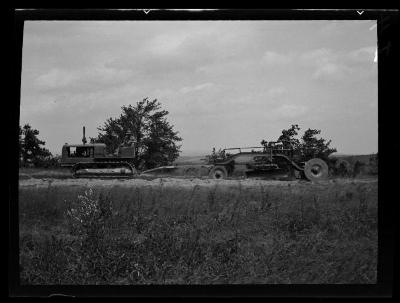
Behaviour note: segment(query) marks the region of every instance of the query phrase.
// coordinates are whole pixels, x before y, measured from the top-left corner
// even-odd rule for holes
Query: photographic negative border
[[[11,72],[13,84],[10,88],[13,101],[9,103],[8,130],[9,138],[7,143],[8,151],[8,172],[9,242],[8,261],[9,296],[39,296],[43,297],[54,296],[101,297],[99,296],[116,297],[143,296],[150,297],[206,297],[246,297],[388,297],[392,296],[394,277],[395,202],[394,190],[396,187],[394,175],[397,149],[398,142],[393,134],[396,112],[391,109],[396,98],[395,82],[398,71],[394,69],[398,60],[398,42],[396,33],[398,28],[398,10],[355,10],[300,10],[295,9],[249,10],[218,9],[214,10],[203,10],[133,9],[17,9],[12,12],[11,20],[13,29],[9,45],[13,46],[10,57],[13,61]],[[181,285],[163,286],[159,285],[145,286],[75,286],[59,285],[37,286],[23,286],[19,284],[18,205],[18,131],[24,21],[29,20],[183,20],[377,20],[378,46],[378,129],[379,133],[378,142],[379,154],[378,205],[379,235],[378,248],[378,284],[369,285],[296,285]]]

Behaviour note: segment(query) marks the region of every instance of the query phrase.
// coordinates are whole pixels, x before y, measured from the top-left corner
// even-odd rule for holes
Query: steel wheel
[[[222,166],[218,166],[213,168],[212,169],[210,173],[210,177],[214,179],[225,179],[228,175],[226,168]]]
[[[311,181],[315,181],[326,180],[328,177],[328,166],[324,160],[317,158],[313,158],[305,163],[304,172],[305,175],[307,179]]]

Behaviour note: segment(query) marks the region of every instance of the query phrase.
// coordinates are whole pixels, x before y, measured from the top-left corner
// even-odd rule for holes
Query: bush
[[[56,156],[50,155],[50,156],[43,158],[36,159],[34,162],[34,166],[36,167],[45,168],[56,168],[60,167],[61,156],[57,155]]]
[[[375,175],[379,174],[378,173],[378,153],[375,154],[370,156],[369,163],[369,173]]]
[[[349,177],[353,176],[354,171],[352,166],[347,160],[338,158],[330,158],[328,164],[329,165],[332,176],[339,177]]]
[[[19,167],[29,167],[34,168],[32,167],[41,168],[59,168],[60,166],[61,160],[61,156],[57,155],[56,156],[50,155],[49,155],[45,157],[37,157],[34,159],[29,159],[25,161],[24,162],[21,158],[19,162]]]

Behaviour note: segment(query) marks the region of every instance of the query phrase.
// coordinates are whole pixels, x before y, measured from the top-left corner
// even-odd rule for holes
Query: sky
[[[376,20],[350,21],[317,21],[26,21],[24,27],[20,115],[20,125],[27,123],[40,131],[39,137],[53,154],[60,154],[63,143],[81,143],[82,127],[86,126],[86,137],[95,137],[106,119],[119,116],[123,105],[133,104],[145,98],[157,99],[169,113],[168,120],[182,138],[182,155],[208,153],[213,149],[246,146],[259,146],[262,139],[274,142],[283,130],[297,123],[304,132],[307,128],[321,129],[321,137],[332,140],[331,146],[336,147],[339,153],[352,154],[367,154],[377,152],[378,138],[378,124],[377,63],[374,59],[377,45]]]

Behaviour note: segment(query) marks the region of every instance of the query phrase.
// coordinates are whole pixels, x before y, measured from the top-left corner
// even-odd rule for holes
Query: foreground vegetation
[[[158,186],[123,187],[115,185],[111,188],[97,187],[48,186],[47,188],[21,187],[19,195],[20,221],[20,278],[22,284],[202,284],[235,283],[375,283],[377,260],[377,182],[328,182],[324,184],[313,184],[306,182],[290,183],[286,186],[267,185],[249,188],[238,182],[236,186],[221,186],[165,187],[161,178]]]

